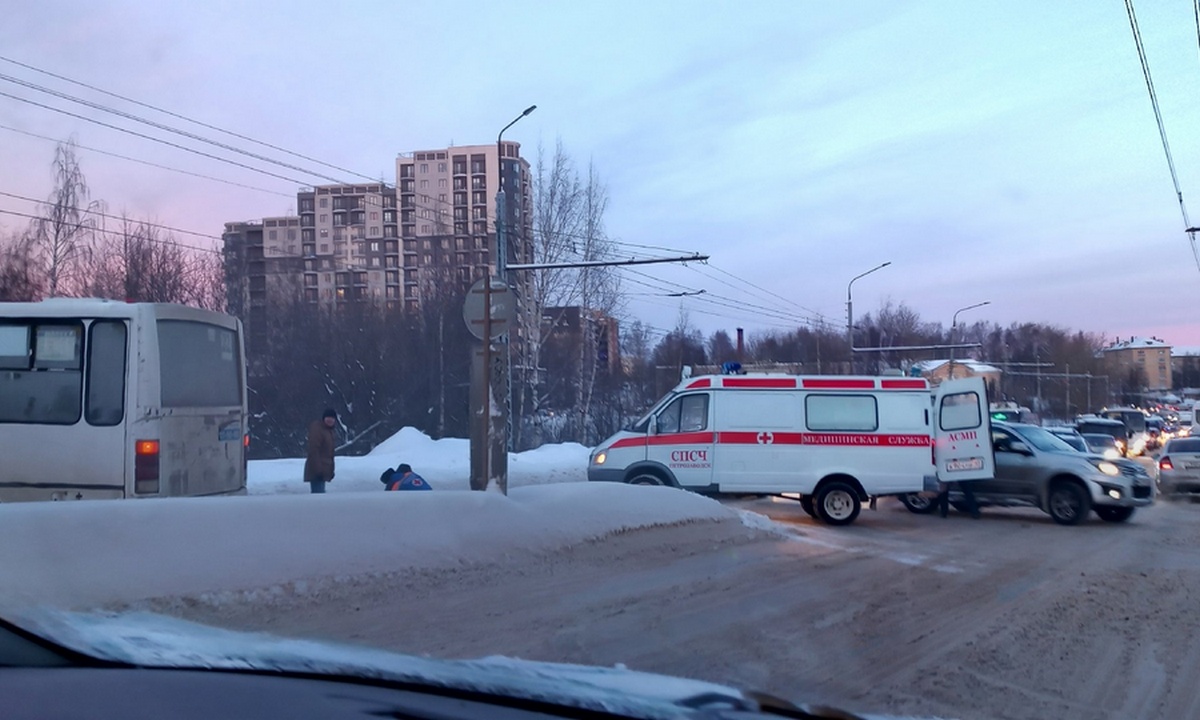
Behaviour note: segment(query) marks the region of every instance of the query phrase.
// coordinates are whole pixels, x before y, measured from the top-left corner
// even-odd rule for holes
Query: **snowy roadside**
[[[129,502],[33,503],[0,507],[0,608],[39,605],[83,609],[155,598],[198,598],[210,604],[249,590],[270,594],[303,593],[308,584],[345,582],[355,577],[422,570],[447,570],[529,557],[634,529],[704,521],[739,522],[738,513],[702,496],[667,488],[601,483],[562,483],[514,489],[508,497],[493,493],[451,492],[394,493],[169,499]]]
[[[378,492],[383,489],[379,478],[382,471],[407,462],[436,489],[469,490],[469,440],[456,438],[432,439],[415,428],[404,428],[363,456],[337,458],[335,479],[327,486],[328,493],[363,492]],[[547,444],[530,451],[509,454],[509,483],[512,488],[550,483],[586,481],[586,470],[590,449],[577,443]],[[302,481],[304,458],[250,461],[248,471],[248,493],[254,495],[299,494],[308,493],[308,486]]]

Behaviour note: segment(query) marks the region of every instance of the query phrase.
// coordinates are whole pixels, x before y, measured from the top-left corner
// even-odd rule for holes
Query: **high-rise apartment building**
[[[506,142],[501,147],[503,157],[498,157],[496,145],[463,146],[413,152],[398,157],[396,172],[401,224],[400,229],[404,270],[415,269],[417,298],[423,297],[436,284],[454,280],[464,286],[483,276],[490,259],[494,268],[502,257],[506,263],[531,262],[533,257],[532,222],[532,198],[529,163],[520,157],[520,143]],[[496,196],[502,178],[505,192],[504,244],[496,245]],[[519,296],[526,296],[530,283],[527,273],[516,273],[508,278]]]
[[[260,223],[227,223],[225,233],[226,275],[231,311],[241,315],[271,302],[300,297],[309,302],[324,304],[358,301],[381,301],[415,312],[439,290],[451,289],[456,293],[485,274],[489,262],[495,268],[502,257],[509,263],[532,261],[532,203],[529,163],[520,157],[519,144],[505,142],[499,158],[496,145],[453,147],[402,154],[396,161],[397,186],[378,183],[314,186],[297,193],[297,216],[266,218]],[[496,248],[496,194],[502,176],[505,189],[505,243]],[[531,283],[525,272],[509,276],[519,296],[526,296]]]

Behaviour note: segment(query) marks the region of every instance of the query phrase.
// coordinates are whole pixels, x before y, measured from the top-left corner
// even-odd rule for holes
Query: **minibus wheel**
[[[861,503],[856,490],[851,484],[838,480],[825,483],[818,492],[816,499],[816,509],[821,520],[831,525],[848,525],[856,519],[861,510]]]

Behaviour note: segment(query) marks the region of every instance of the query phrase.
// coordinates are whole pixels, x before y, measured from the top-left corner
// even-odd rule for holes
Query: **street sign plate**
[[[494,339],[502,336],[509,332],[516,316],[515,298],[509,286],[496,278],[491,278],[491,338]],[[464,301],[463,310],[464,321],[472,334],[479,339],[483,339],[485,319],[485,279],[481,278],[469,290]]]

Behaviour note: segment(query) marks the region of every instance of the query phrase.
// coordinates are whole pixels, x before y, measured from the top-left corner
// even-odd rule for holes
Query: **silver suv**
[[[1046,512],[1059,524],[1072,525],[1082,521],[1092,509],[1103,521],[1124,522],[1132,516],[1136,508],[1152,504],[1154,499],[1154,481],[1140,464],[1126,459],[1109,460],[1097,455],[1080,453],[1043,428],[1025,424],[992,422],[992,436],[996,467],[995,479],[971,481],[971,487],[980,506],[1034,506]],[[931,512],[933,505],[929,500],[904,497],[904,505],[914,512]],[[958,509],[965,507],[961,494],[951,490],[950,501]]]

